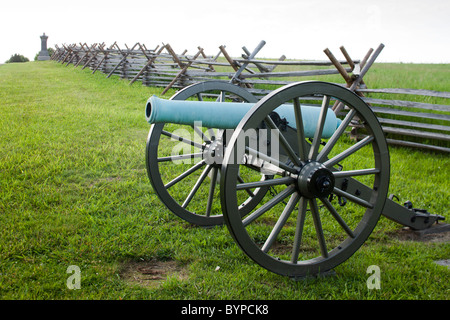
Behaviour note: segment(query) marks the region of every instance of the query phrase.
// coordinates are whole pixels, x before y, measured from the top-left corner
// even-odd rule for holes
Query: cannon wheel
[[[223,224],[223,216],[218,195],[219,189],[220,164],[209,164],[205,159],[205,150],[220,138],[217,138],[224,133],[216,129],[187,126],[168,124],[153,124],[149,132],[146,148],[146,165],[149,178],[153,188],[161,200],[174,214],[191,223],[202,226],[210,226]],[[189,86],[181,90],[169,99],[174,100],[197,100],[201,101],[215,95],[219,101],[230,101],[230,95],[235,103],[239,101],[256,103],[257,99],[245,89],[223,81],[208,81]],[[191,163],[181,165],[173,162],[176,157],[171,156],[171,149],[164,150],[164,144],[168,146],[175,143],[189,147],[192,156]],[[252,206],[257,205],[266,192],[268,188],[261,188],[249,195],[248,199],[241,204],[239,210],[244,216]],[[190,130],[191,136],[180,138],[179,131]],[[260,175],[259,179],[266,179]],[[188,153],[185,158],[189,159]],[[215,202],[219,206],[214,206]]]
[[[222,166],[221,185],[221,202],[227,227],[237,243],[248,256],[263,267],[275,273],[292,277],[303,277],[327,272],[348,259],[368,238],[380,217],[386,198],[389,182],[389,156],[387,144],[379,122],[368,106],[354,93],[338,85],[315,81],[286,85],[266,96],[247,113],[239,124],[229,143]],[[237,182],[237,174],[241,165],[237,159],[242,159],[251,154],[279,166],[279,175],[274,176],[270,183],[277,193],[271,192],[244,218],[239,215],[236,204],[239,192],[246,188],[265,186],[266,182],[247,185]],[[289,159],[285,162],[247,147],[237,148],[237,143],[246,130],[260,126],[262,122],[279,133],[280,155],[282,149]],[[289,140],[268,116],[278,105],[292,103],[297,125],[293,140]],[[321,110],[314,137],[306,139],[303,132],[300,104],[311,103],[311,98],[318,98],[321,104],[315,104]],[[326,112],[333,112],[331,108],[333,101],[345,103],[344,113],[338,117],[343,120],[330,139],[321,139]],[[348,131],[352,126],[359,126],[358,131],[366,133],[366,137],[356,142],[349,138]],[[354,180],[368,188],[352,189]]]

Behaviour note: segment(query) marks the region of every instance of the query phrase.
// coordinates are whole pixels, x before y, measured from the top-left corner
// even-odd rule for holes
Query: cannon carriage
[[[204,227],[225,224],[239,247],[258,264],[275,273],[292,277],[299,277],[327,272],[351,257],[368,238],[381,215],[415,229],[425,229],[444,217],[395,203],[388,195],[390,170],[388,146],[379,122],[369,107],[353,92],[339,85],[317,81],[295,83],[279,88],[259,100],[242,87],[223,81],[209,81],[185,87],[168,100],[151,97],[146,106],[146,119],[152,125],[147,139],[146,162],[149,179],[158,197],[177,216],[193,224]],[[358,140],[351,139],[347,133],[356,125],[364,137]]]

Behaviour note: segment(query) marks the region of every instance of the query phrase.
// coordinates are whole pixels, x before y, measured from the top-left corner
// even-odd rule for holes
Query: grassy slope
[[[128,81],[108,79],[102,74],[91,75],[89,71],[63,66],[52,62],[0,65],[0,220],[0,299],[322,299],[449,299],[448,269],[432,262],[450,257],[450,243],[432,243],[401,241],[390,234],[402,227],[382,218],[368,242],[345,263],[337,267],[335,277],[294,282],[266,271],[251,261],[238,249],[225,227],[206,229],[191,227],[168,212],[153,193],[146,174],[144,152],[149,127],[143,116],[144,103],[151,94],[158,94],[163,90],[143,87],[138,84],[128,87]],[[391,148],[391,191],[404,199],[411,199],[416,206],[450,218],[448,207],[450,190],[449,156],[399,148]],[[120,275],[124,264],[129,261],[148,261],[152,259],[174,259],[187,269],[185,278],[171,277],[159,286],[150,288],[128,284]],[[419,66],[397,65],[378,65],[370,71],[376,84],[370,87],[384,86],[386,79],[400,79],[405,73],[420,74]],[[449,91],[449,86],[443,86],[441,81],[430,85],[432,77],[418,79],[414,76],[398,87],[420,88]],[[82,274],[81,290],[68,290],[66,285],[68,265],[80,266]],[[375,264],[381,268],[381,290],[368,290],[366,268]],[[392,73],[386,78],[387,68]]]

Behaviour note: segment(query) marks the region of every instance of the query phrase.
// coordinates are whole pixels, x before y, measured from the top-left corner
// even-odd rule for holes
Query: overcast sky
[[[0,64],[16,53],[23,54],[32,61],[40,49],[40,36],[45,32],[48,36],[48,46],[83,42],[89,45],[105,42],[108,47],[116,40],[120,47],[131,46],[138,42],[143,43],[149,48],[154,48],[162,43],[170,43],[177,53],[187,49],[190,54],[195,55],[198,46],[203,47],[208,55],[218,54],[220,45],[225,45],[230,55],[240,57],[244,45],[251,51],[262,39],[267,42],[256,58],[277,58],[284,54],[289,59],[303,59],[328,60],[323,51],[327,47],[341,60],[339,48],[343,44],[353,59],[362,59],[368,50],[382,43],[386,45],[377,62],[450,63],[450,0],[381,0],[375,1],[335,0],[309,1],[301,0],[232,0],[228,1],[196,0],[97,1],[91,0],[62,1],[50,0],[4,1],[0,6]]]

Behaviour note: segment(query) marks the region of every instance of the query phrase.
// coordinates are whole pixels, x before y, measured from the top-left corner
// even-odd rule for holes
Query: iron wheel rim
[[[368,238],[376,224],[381,214],[388,190],[389,180],[389,155],[386,140],[376,117],[370,109],[358,96],[346,89],[334,84],[315,81],[290,84],[275,91],[264,98],[247,113],[238,126],[230,142],[230,146],[227,150],[222,167],[221,182],[221,200],[226,224],[235,241],[248,256],[261,266],[275,273],[293,277],[299,277],[326,272],[343,262],[353,255]],[[247,231],[248,225],[244,226],[243,219],[236,214],[236,173],[239,165],[232,163],[239,134],[250,128],[257,126],[265,117],[278,106],[290,100],[312,94],[321,94],[333,97],[349,106],[351,110],[354,110],[356,115],[365,121],[373,138],[371,144],[373,149],[374,161],[379,172],[374,175],[374,183],[370,200],[372,208],[367,208],[361,220],[353,231],[354,237],[348,237],[337,246],[323,255],[303,261],[287,261],[263,251],[261,247]],[[300,194],[300,198],[306,198],[296,191]],[[322,163],[326,162],[324,157]]]

